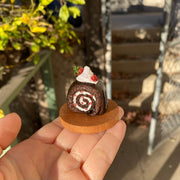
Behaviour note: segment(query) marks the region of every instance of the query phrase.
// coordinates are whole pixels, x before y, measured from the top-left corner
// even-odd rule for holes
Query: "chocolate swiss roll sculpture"
[[[62,126],[68,130],[78,133],[96,133],[104,131],[110,128],[116,124],[123,115],[123,109],[119,107],[113,100],[107,99],[105,89],[102,82],[96,77],[88,66],[83,67],[85,68],[79,67],[74,67],[76,79],[71,85],[68,91],[67,96],[67,102],[62,105],[59,111],[59,115]]]
[[[92,116],[104,114],[107,108],[107,99],[105,89],[103,83],[99,81],[96,75],[94,75],[90,68],[87,66],[83,67],[85,68],[79,67],[74,67],[75,74],[77,75],[76,80],[72,84],[69,89],[67,96],[67,104],[69,109],[73,112],[82,113],[87,113],[85,114]]]

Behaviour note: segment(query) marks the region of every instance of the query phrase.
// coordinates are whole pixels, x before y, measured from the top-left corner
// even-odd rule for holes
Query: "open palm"
[[[52,122],[44,126],[28,139],[20,143],[14,147],[0,159],[0,180],[72,180],[86,180],[90,179],[95,180],[102,180],[112,162],[119,148],[124,136],[126,128],[124,122],[120,120],[115,126],[105,132],[93,134],[80,134],[68,131],[69,130],[63,128],[60,122],[59,117]],[[18,115],[14,113],[11,113],[0,120],[0,153],[13,141],[19,131],[21,125],[21,121]],[[122,114],[121,112],[119,118],[121,118]]]

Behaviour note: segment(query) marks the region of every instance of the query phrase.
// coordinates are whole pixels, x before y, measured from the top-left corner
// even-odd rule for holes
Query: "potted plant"
[[[53,10],[48,9],[48,5],[50,5],[54,0],[41,0],[37,3],[31,0],[28,7],[21,5],[15,4],[15,0],[10,0],[10,2],[6,0],[0,1],[0,76],[1,78],[3,73],[5,74],[13,67],[18,64],[26,61],[30,61],[33,57],[35,65],[39,60],[38,52],[43,48],[48,48],[55,51],[58,47],[61,53],[72,53],[72,49],[71,44],[74,40],[80,44],[80,41],[73,29],[73,26],[67,21],[71,15],[74,19],[75,18],[80,15],[80,11],[77,7],[73,6],[68,7],[66,0],[60,0],[60,8],[58,12],[58,16],[54,15]],[[75,5],[82,5],[86,2],[83,0],[67,0]]]

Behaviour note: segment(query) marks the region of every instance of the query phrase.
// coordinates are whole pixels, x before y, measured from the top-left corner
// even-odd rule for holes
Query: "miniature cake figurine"
[[[91,116],[104,114],[103,113],[106,111],[107,107],[107,99],[105,89],[103,83],[99,81],[96,75],[94,75],[90,68],[87,66],[83,67],[85,68],[79,67],[74,67],[75,74],[77,77],[76,76],[76,81],[74,82],[73,83],[69,89],[67,97],[67,103],[70,110],[74,112],[81,113],[85,113]]]
[[[118,106],[115,102],[111,100],[107,100],[106,93],[103,83],[97,77],[91,70],[88,66],[83,67],[85,68],[79,67],[74,67],[75,75],[76,75],[76,79],[71,85],[68,91],[67,96],[67,102],[60,109],[59,114],[62,125],[67,129],[74,132],[81,133],[97,133],[108,129],[115,125],[122,116],[124,112],[122,108],[118,107]]]

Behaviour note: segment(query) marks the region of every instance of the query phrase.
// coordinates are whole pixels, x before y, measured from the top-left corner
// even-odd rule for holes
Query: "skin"
[[[126,127],[125,123],[121,120],[113,127],[104,132],[93,134],[80,134],[68,131],[67,129],[64,129],[60,123],[59,117],[52,122],[44,126],[28,139],[18,144],[5,154],[0,160],[0,180],[72,180],[101,180],[104,176],[113,161],[125,134]],[[0,119],[0,153],[13,142],[19,131],[21,126],[21,119],[17,114],[13,113]],[[120,113],[119,119],[123,116]]]

